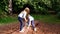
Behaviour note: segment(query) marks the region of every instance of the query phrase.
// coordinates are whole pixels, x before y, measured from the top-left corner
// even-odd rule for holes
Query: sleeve
[[[30,14],[30,21],[34,20],[34,19]]]

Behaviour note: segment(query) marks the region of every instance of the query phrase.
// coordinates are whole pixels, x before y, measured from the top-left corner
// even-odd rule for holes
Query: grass
[[[57,18],[55,15],[31,15],[36,19],[34,20],[39,20],[45,23],[56,24],[60,24],[60,20],[58,19]],[[18,17],[14,17],[6,16],[8,17],[0,18],[0,24],[4,24],[16,22],[18,21],[17,18]]]
[[[17,22],[17,17],[13,17],[7,16],[8,17],[0,18],[0,24],[5,24],[15,22]]]
[[[34,20],[39,20],[44,22],[45,23],[56,24],[60,24],[60,20],[58,19],[57,18],[55,15],[31,15],[36,19]]]

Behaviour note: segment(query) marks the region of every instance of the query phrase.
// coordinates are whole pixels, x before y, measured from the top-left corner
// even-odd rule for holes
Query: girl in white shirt
[[[30,15],[28,15],[28,30],[30,26],[32,26],[34,31],[38,31],[37,30],[34,23],[34,18]]]
[[[20,23],[20,32],[24,32],[24,30],[22,29],[24,26],[24,22],[27,22],[26,16],[27,16],[28,13],[29,15],[30,10],[27,6],[18,16],[18,19]]]

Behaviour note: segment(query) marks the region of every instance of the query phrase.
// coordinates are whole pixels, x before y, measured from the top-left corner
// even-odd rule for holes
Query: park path
[[[19,23],[15,23],[4,25],[0,26],[0,34],[60,34],[60,24],[46,24],[37,20],[35,21],[35,25],[37,29],[37,31],[36,32],[31,29],[31,26],[30,29],[27,29],[27,27],[24,27],[25,31],[26,32],[20,33],[19,30]]]

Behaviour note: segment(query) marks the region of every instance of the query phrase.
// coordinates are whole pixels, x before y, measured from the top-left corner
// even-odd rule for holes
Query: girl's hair
[[[30,10],[27,6],[24,10],[28,13],[30,13]]]
[[[30,10],[27,6],[24,10],[27,12],[26,19],[28,19],[28,16],[30,12]]]

